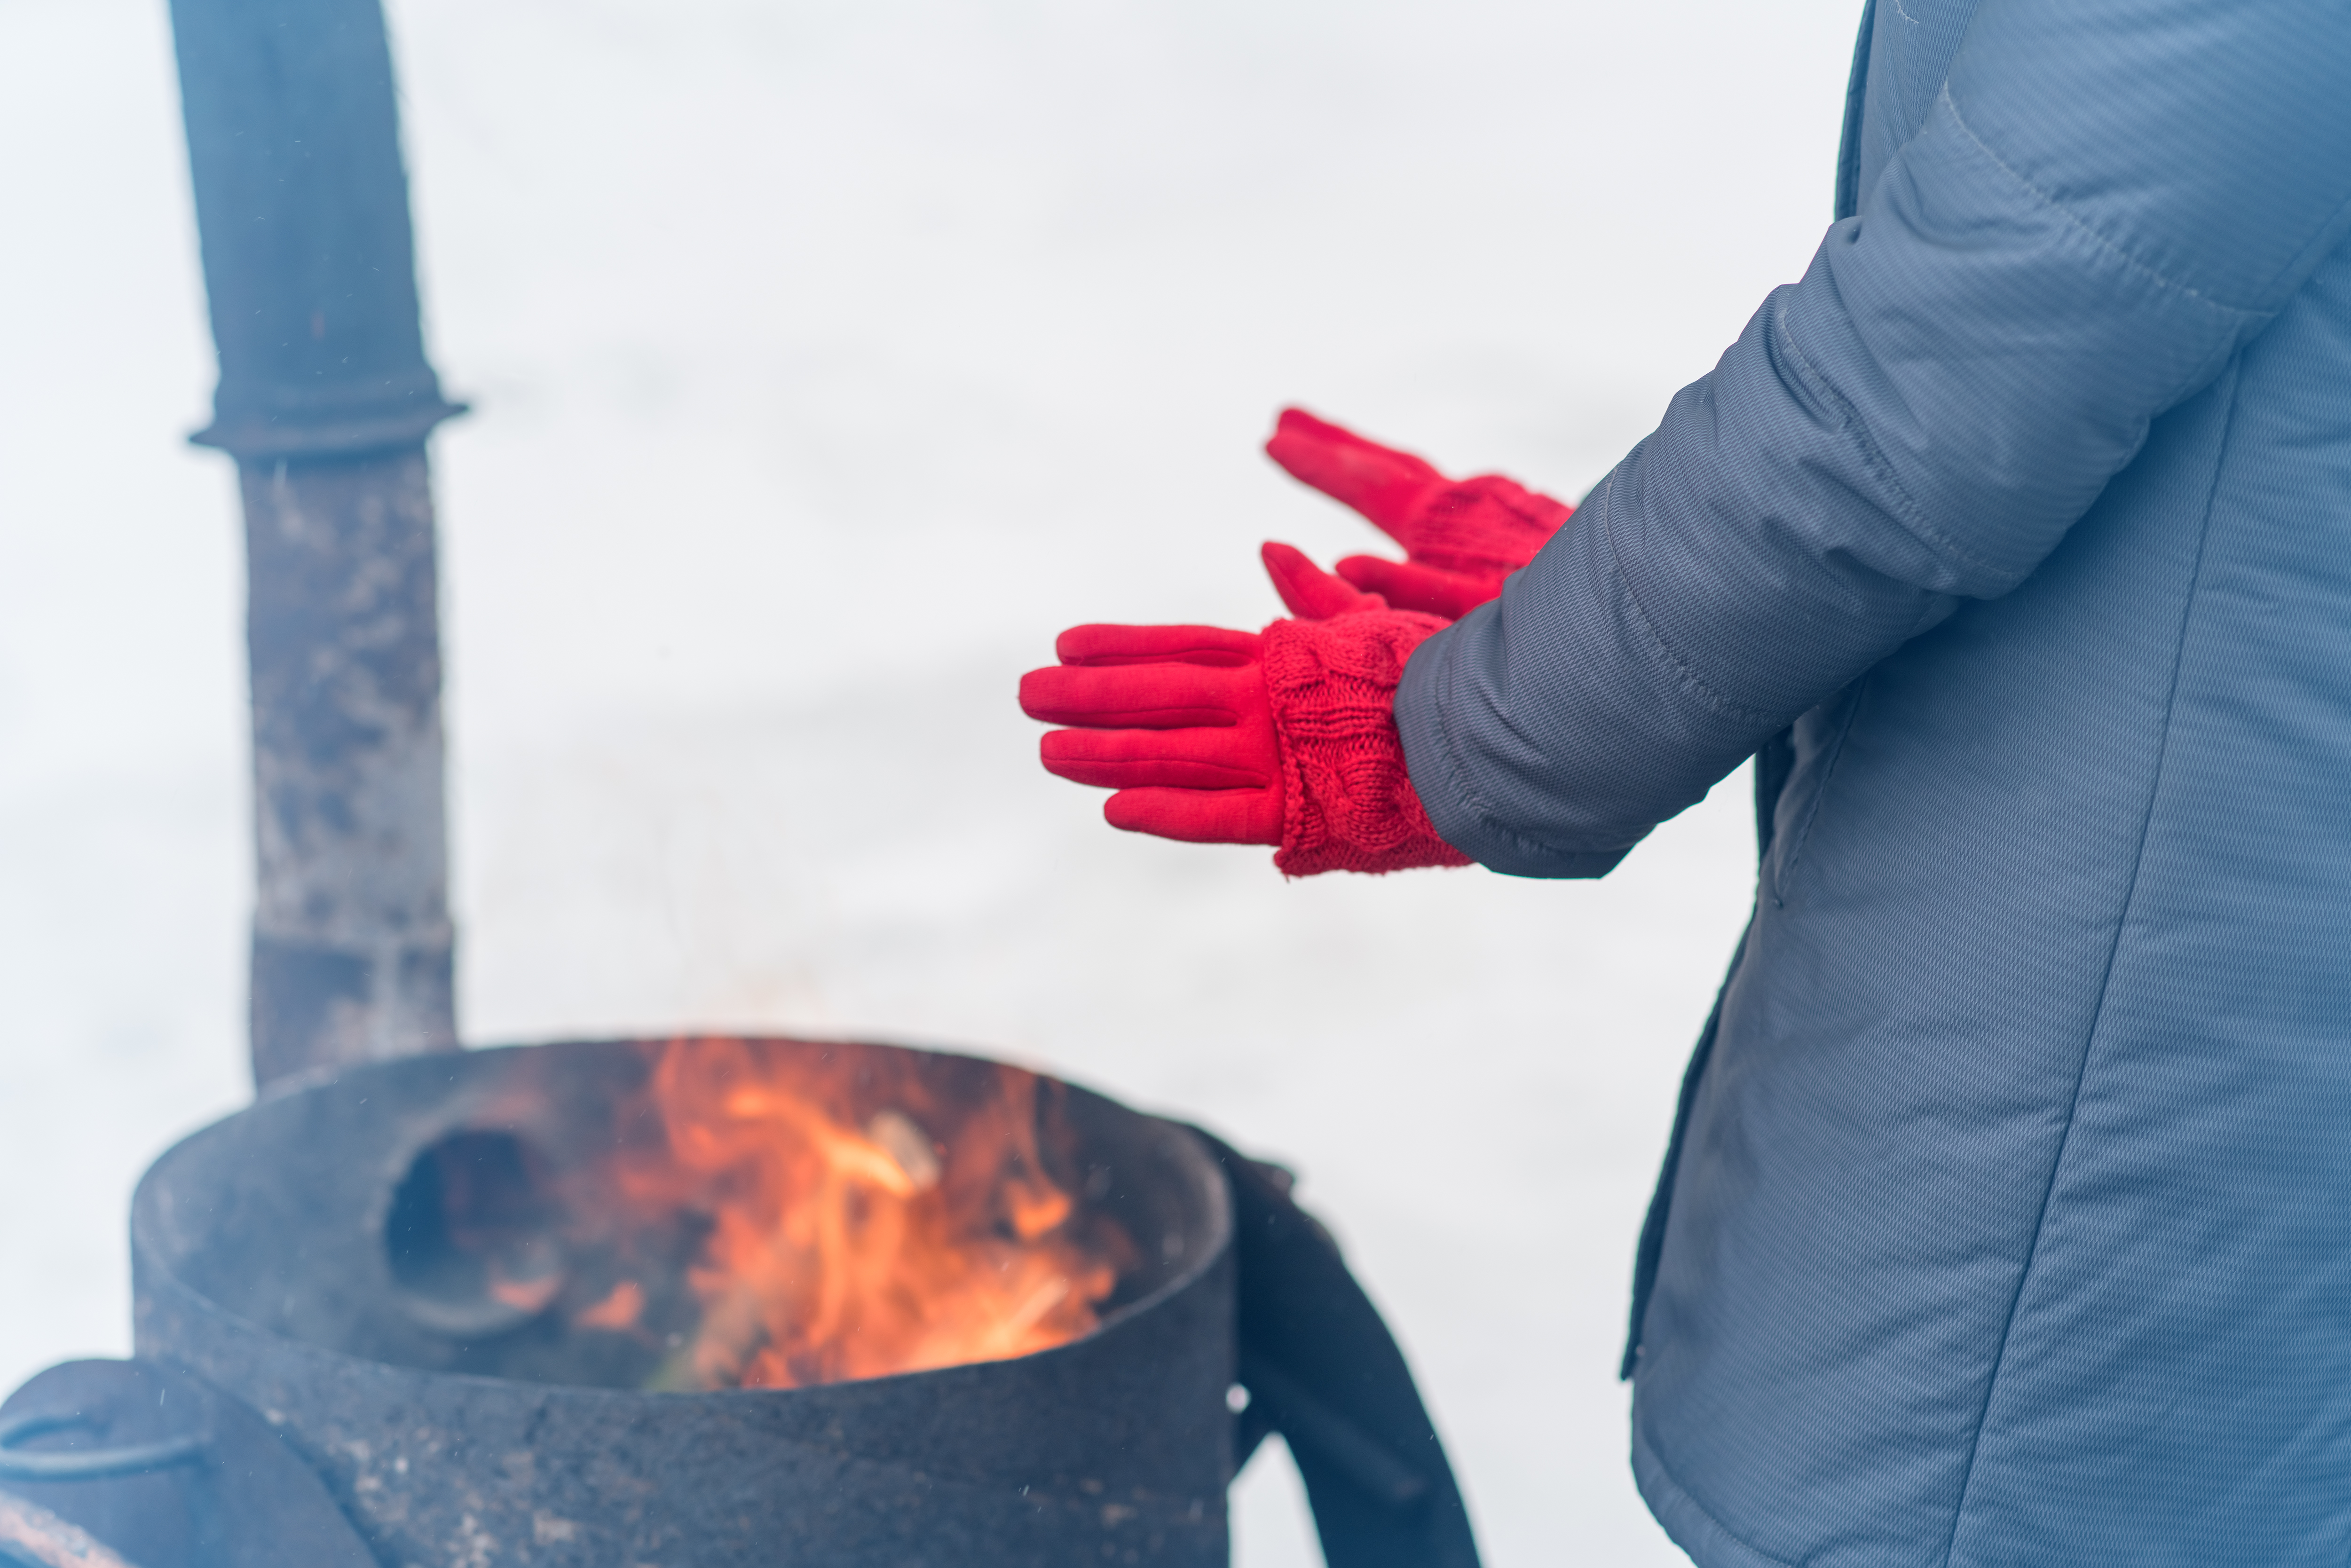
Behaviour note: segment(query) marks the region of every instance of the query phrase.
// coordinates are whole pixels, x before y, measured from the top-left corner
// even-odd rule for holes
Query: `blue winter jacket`
[[[1590,876],[1759,751],[1765,846],[1755,914],[1691,1072],[1642,1260],[1631,1356],[1636,1478],[1667,1530],[1706,1568],[2341,1564],[2351,1560],[2351,4],[2330,0],[1887,0],[1864,19],[1834,223],[1802,280],[1782,289],[1503,596],[1417,651],[1396,702],[1413,780],[1444,837],[1500,872]]]

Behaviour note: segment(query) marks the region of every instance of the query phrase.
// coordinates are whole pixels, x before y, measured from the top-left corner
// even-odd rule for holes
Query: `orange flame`
[[[1013,1068],[973,1068],[946,1088],[892,1052],[768,1055],[736,1040],[695,1040],[659,1047],[640,1112],[655,1134],[630,1141],[608,1161],[601,1182],[639,1221],[691,1214],[708,1227],[685,1278],[700,1310],[691,1333],[679,1334],[654,1385],[675,1388],[788,1387],[1011,1357],[1048,1348],[1091,1332],[1133,1249],[1105,1216],[1089,1215],[1048,1171],[1039,1141],[1039,1078]],[[634,1332],[647,1299],[637,1281],[624,1280],[570,1320],[579,1327]]]

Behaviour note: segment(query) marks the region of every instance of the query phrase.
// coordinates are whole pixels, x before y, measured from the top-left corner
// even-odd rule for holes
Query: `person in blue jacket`
[[[1408,790],[1443,845],[1510,874],[1593,877],[1752,755],[1763,852],[1754,915],[1692,1063],[1637,1262],[1631,1343],[1635,1475],[1658,1519],[1703,1568],[2318,1565],[2351,1562],[2351,5],[2252,0],[1882,0],[1864,14],[1837,177],[1837,216],[1802,280],[1771,293],[1740,338],[1494,599],[1451,624],[1339,649],[1325,628],[1415,621],[1394,607],[1281,623],[1224,659],[1161,645],[1161,681],[1216,681],[1230,714],[1095,702],[1083,682],[1130,679],[1139,652],[1086,640],[1031,709],[1081,727],[1047,741],[1057,772],[1126,788],[1126,825],[1154,828],[1153,803],[1243,790],[1198,747],[1271,716],[1281,841],[1376,831],[1377,803],[1335,777],[1370,778],[1377,747],[1359,734],[1318,766],[1315,683],[1388,684]],[[1232,695],[1231,664],[1258,661],[1271,696]],[[1219,835],[1193,820],[1178,837],[1272,837],[1262,813]],[[1146,756],[1150,733],[1196,748]]]

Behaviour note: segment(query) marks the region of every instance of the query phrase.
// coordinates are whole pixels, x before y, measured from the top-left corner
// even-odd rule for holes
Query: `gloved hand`
[[[1059,665],[1029,672],[1020,682],[1020,706],[1034,719],[1079,727],[1048,733],[1040,748],[1046,769],[1075,782],[1118,790],[1105,804],[1104,815],[1113,827],[1194,842],[1281,843],[1283,822],[1280,756],[1261,664],[1260,635],[1210,627],[1087,624],[1067,630],[1056,641]]]
[[[1506,577],[1527,564],[1573,513],[1573,507],[1495,474],[1455,482],[1416,455],[1377,444],[1295,408],[1283,411],[1266,452],[1293,476],[1356,510],[1406,549],[1405,562],[1356,555],[1337,562],[1337,577],[1322,572],[1290,546],[1268,545],[1265,562],[1286,605],[1301,617],[1322,618],[1348,589],[1379,597],[1386,606],[1439,615],[1449,622],[1499,594]]]
[[[1056,644],[1061,664],[1024,675],[1019,700],[1031,717],[1071,727],[1047,734],[1040,747],[1047,770],[1077,782],[1115,789],[1103,812],[1113,827],[1189,841],[1276,844],[1275,866],[1292,877],[1341,869],[1373,873],[1470,862],[1437,835],[1409,781],[1393,715],[1393,695],[1411,650],[1445,623],[1428,615],[1361,607],[1324,621],[1277,621],[1257,634],[1209,627],[1084,625],[1065,632]]]

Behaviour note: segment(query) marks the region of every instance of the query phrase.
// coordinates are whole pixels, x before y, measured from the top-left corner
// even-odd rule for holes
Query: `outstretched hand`
[[[1525,566],[1573,513],[1573,507],[1493,474],[1454,482],[1416,455],[1378,444],[1295,408],[1283,411],[1266,452],[1294,477],[1352,507],[1405,548],[1405,561],[1359,555],[1339,560],[1335,576],[1321,570],[1290,546],[1268,544],[1264,559],[1278,591],[1294,614],[1315,620],[1356,610],[1387,607],[1426,612],[1454,620],[1498,595],[1510,574]]]
[[[1056,641],[1060,665],[1029,672],[1020,682],[1019,701],[1030,717],[1068,727],[1043,737],[1041,757],[1047,770],[1081,784],[1114,789],[1103,810],[1113,827],[1188,841],[1280,845],[1284,821],[1280,759],[1260,660],[1261,638],[1254,633],[1200,626],[1131,626],[1092,624],[1071,628]]]
[[[1494,475],[1455,483],[1425,462],[1290,409],[1267,449],[1292,475],[1355,509],[1405,547],[1405,561],[1351,556],[1327,573],[1290,545],[1267,542],[1262,562],[1295,620],[1277,621],[1259,633],[1195,625],[1078,625],[1060,636],[1057,665],[1029,672],[1020,682],[1020,705],[1030,716],[1060,727],[1042,738],[1042,763],[1059,778],[1114,791],[1103,810],[1112,826],[1179,841],[1275,845],[1275,866],[1290,876],[1341,869],[1371,873],[1468,862],[1437,832],[1413,788],[1392,708],[1411,650],[1450,621],[1494,597],[1570,516],[1572,508]]]

